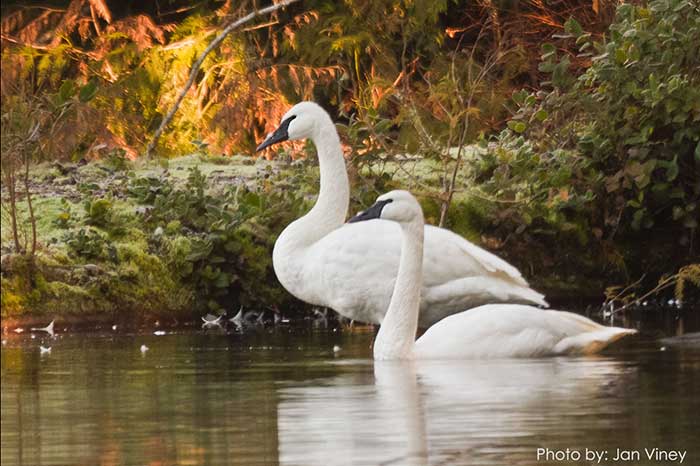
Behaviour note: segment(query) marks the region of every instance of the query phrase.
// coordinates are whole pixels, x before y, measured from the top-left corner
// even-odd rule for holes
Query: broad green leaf
[[[564,27],[566,32],[573,35],[573,36],[577,37],[583,34],[583,29],[579,23],[574,18],[570,18],[565,22]]]
[[[509,128],[517,133],[521,134],[522,133],[526,130],[526,125],[523,121],[512,120],[507,123],[507,124]]]

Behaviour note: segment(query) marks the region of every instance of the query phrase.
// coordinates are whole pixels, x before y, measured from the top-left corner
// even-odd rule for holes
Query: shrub
[[[522,133],[531,139],[540,152],[563,147],[577,150],[590,161],[594,172],[585,172],[582,180],[598,188],[598,204],[604,211],[601,227],[605,227],[609,235],[659,228],[671,228],[678,232],[683,244],[690,244],[697,231],[700,208],[700,59],[696,47],[700,40],[700,17],[697,6],[687,0],[654,0],[646,6],[621,5],[606,42],[594,42],[573,19],[567,22],[566,34],[580,46],[580,59],[590,59],[590,66],[577,78],[568,73],[569,56],[563,56],[550,44],[543,45],[540,69],[551,74],[551,90],[533,95],[518,93],[513,97],[520,109],[508,126],[513,133]]]
[[[193,285],[197,305],[214,312],[232,308],[238,304],[249,306],[267,302],[270,306],[281,306],[289,303],[289,297],[277,282],[271,263],[271,250],[281,229],[300,214],[305,205],[302,194],[288,194],[297,191],[280,189],[273,181],[263,183],[258,189],[252,190],[243,185],[231,186],[213,193],[207,178],[197,168],[191,169],[186,184],[179,186],[167,178],[160,178],[157,186],[151,178],[132,180],[128,193],[139,201],[151,201],[144,210],[144,227],[151,232],[150,247],[153,252],[164,257],[173,274],[183,282]]]

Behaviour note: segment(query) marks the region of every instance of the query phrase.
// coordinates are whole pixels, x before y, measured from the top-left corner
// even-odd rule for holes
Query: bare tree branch
[[[227,25],[217,37],[206,48],[192,67],[189,78],[187,82],[181,91],[173,106],[162,121],[148,145],[146,151],[146,157],[150,156],[165,128],[169,124],[185,96],[194,82],[199,70],[207,55],[221,43],[229,33],[244,24],[257,17],[271,13],[300,0],[281,0],[280,2],[264,8],[252,12]]]

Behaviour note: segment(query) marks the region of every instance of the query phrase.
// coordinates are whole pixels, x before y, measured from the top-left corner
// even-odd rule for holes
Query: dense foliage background
[[[235,32],[207,57],[196,80],[156,149],[161,162],[141,161],[144,148],[187,79],[192,64],[223,25],[255,8],[254,2],[60,0],[47,2],[2,2],[2,31],[3,316],[64,308],[178,312],[235,310],[240,305],[282,309],[300,308],[276,283],[268,255],[281,228],[307,208],[317,180],[310,145],[279,154],[273,163],[246,159],[291,104],[313,98],[333,113],[345,144],[353,183],[353,209],[366,205],[380,192],[400,185],[420,195],[429,221],[449,227],[513,262],[548,295],[601,296],[607,285],[637,283],[622,294],[609,288],[609,296],[633,301],[645,289],[674,287],[682,299],[686,283],[700,283],[697,236],[700,204],[700,7],[696,0],[615,1],[611,0],[478,0],[458,1],[390,0],[302,1]],[[258,171],[244,180],[218,179],[188,165],[186,175],[173,179],[166,160],[194,153],[199,164],[219,165],[232,172],[255,163]],[[45,187],[56,183],[72,186],[58,195]]]

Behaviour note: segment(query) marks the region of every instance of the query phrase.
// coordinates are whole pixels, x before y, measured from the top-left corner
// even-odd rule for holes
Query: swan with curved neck
[[[303,301],[331,308],[348,318],[364,322],[381,323],[389,303],[401,253],[400,246],[401,229],[394,223],[381,220],[345,225],[350,195],[348,176],[337,131],[328,113],[315,103],[302,102],[292,107],[283,117],[281,124],[256,150],[261,150],[287,140],[311,139],[317,149],[320,171],[320,191],[316,203],[309,212],[289,225],[276,241],[273,253],[273,265],[278,278],[285,289]],[[427,225],[424,230],[425,244],[422,296],[423,308],[420,315],[420,326],[425,327],[455,312],[489,302],[516,302],[546,305],[544,297],[530,288],[517,269],[501,259],[448,230]]]
[[[534,357],[567,354],[593,354],[626,335],[633,334],[636,330],[603,326],[585,317],[569,312],[539,309],[531,306],[512,304],[495,304],[485,305],[449,316],[433,325],[415,342],[419,316],[423,258],[424,224],[422,209],[417,201],[409,192],[397,190],[380,196],[373,206],[349,220],[351,224],[378,218],[393,221],[400,225],[402,232],[400,266],[389,306],[374,343],[374,358],[379,360],[412,359]]]

